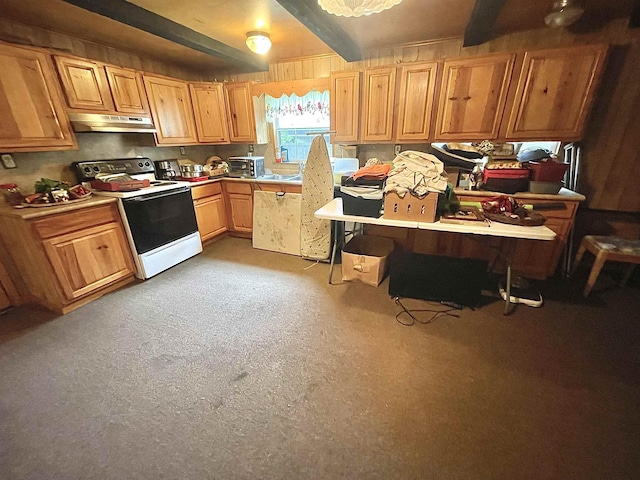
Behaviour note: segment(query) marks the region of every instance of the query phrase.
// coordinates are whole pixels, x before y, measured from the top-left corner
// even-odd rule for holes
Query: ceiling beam
[[[465,31],[464,38],[463,47],[467,47],[481,44],[490,39],[493,31],[493,25],[506,1],[504,0],[476,0],[475,4]]]
[[[128,25],[181,45],[201,52],[239,67],[247,71],[268,71],[268,63],[248,53],[234,48],[138,6],[123,0],[62,0],[68,3]]]
[[[317,0],[275,0],[285,9],[310,30],[315,35],[344,59],[349,62],[359,61],[363,58],[359,47],[332,17],[318,5]]]

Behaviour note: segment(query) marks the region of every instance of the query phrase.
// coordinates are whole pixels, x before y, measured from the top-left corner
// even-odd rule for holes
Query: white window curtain
[[[319,123],[328,122],[329,116],[329,91],[318,92],[316,91],[311,91],[301,98],[295,94],[288,95],[283,95],[279,98],[274,98],[266,94],[266,116],[269,121],[274,121],[275,119],[286,120],[292,120],[292,117],[311,116]]]

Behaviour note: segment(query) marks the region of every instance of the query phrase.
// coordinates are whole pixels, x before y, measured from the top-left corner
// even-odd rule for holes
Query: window
[[[273,123],[276,132],[277,148],[282,152],[285,148],[287,152],[286,161],[291,162],[306,161],[311,143],[316,134],[323,134],[331,156],[331,146],[328,132],[330,127],[329,116],[329,91],[321,92],[312,91],[301,97],[294,94],[277,98],[266,95],[266,105],[267,121]]]

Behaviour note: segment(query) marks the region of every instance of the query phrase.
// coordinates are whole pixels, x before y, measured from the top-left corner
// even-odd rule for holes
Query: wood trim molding
[[[272,82],[260,84],[253,84],[251,88],[252,96],[259,96],[267,94],[274,98],[278,98],[284,95],[288,95],[295,94],[299,96],[303,96],[313,90],[321,92],[329,90],[330,86],[329,77],[324,77],[320,78],[306,79],[288,81]]]

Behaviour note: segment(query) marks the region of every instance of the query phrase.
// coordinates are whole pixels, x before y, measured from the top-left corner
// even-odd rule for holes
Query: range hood
[[[75,132],[109,132],[132,133],[155,133],[156,130],[150,117],[146,116],[125,116],[98,114],[70,113],[69,116],[71,123]]]

